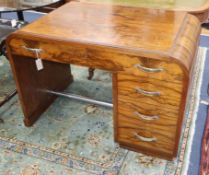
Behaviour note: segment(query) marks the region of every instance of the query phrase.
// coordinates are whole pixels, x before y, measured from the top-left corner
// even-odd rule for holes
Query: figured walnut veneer
[[[55,97],[40,92],[40,89],[59,90],[65,89],[72,81],[72,77],[67,64],[73,64],[111,71],[113,75],[114,132],[116,141],[122,146],[137,151],[168,159],[171,159],[176,156],[184,112],[187,94],[192,76],[192,69],[196,54],[200,29],[200,25],[197,19],[191,15],[181,12],[173,12],[169,11],[145,9],[136,7],[131,7],[85,3],[71,2],[14,33],[8,38],[7,43],[12,68],[18,89],[18,93],[20,98],[25,117],[25,122],[27,126],[31,125],[37,120],[40,115],[51,103]],[[42,49],[38,56],[44,61],[44,69],[36,72],[34,59],[37,55],[24,47]]]

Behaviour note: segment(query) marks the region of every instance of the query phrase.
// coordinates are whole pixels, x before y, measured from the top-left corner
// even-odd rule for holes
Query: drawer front
[[[33,39],[18,38],[18,35],[10,40],[9,45],[12,52],[14,54],[32,57],[37,57],[36,53],[26,48],[41,49],[41,51],[38,56],[43,59],[54,61],[91,67],[114,71],[124,71],[129,74],[143,77],[148,78],[153,78],[158,80],[162,80],[166,79],[168,81],[180,83],[183,79],[183,75],[182,70],[179,65],[174,62],[167,59],[168,61],[159,60],[164,58],[154,59],[136,56],[117,51],[113,48],[109,47],[103,47],[89,44],[75,43],[70,44],[70,43],[65,44],[64,42],[56,43],[60,41],[56,41],[49,40],[41,38],[41,43],[39,38],[33,37]]]
[[[129,127],[119,127],[118,130],[118,139],[119,143],[132,145],[133,148],[141,150],[140,149],[140,148],[148,150],[150,150],[150,152],[163,152],[172,155],[174,151],[175,143],[175,138],[174,134],[169,135],[166,133],[173,133],[174,131],[172,128],[166,132],[156,132],[155,133],[156,129],[153,129],[153,131],[148,131],[143,128],[138,127],[134,125],[135,126]]]
[[[139,123],[139,125],[146,126],[147,129],[152,129],[152,127],[156,127],[155,125],[170,127],[177,126],[178,117],[179,115],[178,110],[166,110],[162,107],[161,109],[159,106],[152,106],[148,105],[143,107],[144,108],[140,108],[137,106],[125,105],[121,103],[118,103],[118,113],[120,117],[118,123],[122,125],[126,125],[128,123],[121,120],[121,116],[128,121],[130,121],[132,120]]]
[[[176,138],[176,133],[178,116],[174,114],[170,113],[168,116],[165,111],[160,113],[156,112],[156,115],[145,115],[138,112],[136,112],[130,108],[126,108],[120,105],[119,109],[117,127],[118,125],[118,140],[121,141],[128,143],[135,144],[132,146],[139,146],[149,148],[153,146],[154,145],[156,150],[159,149],[173,150],[175,138]]]
[[[164,108],[159,106],[155,106],[147,104],[140,108],[136,105],[123,102],[118,102],[117,128],[117,135],[119,143],[126,143],[137,149],[144,148],[150,150],[153,152],[163,152],[172,155],[175,146],[176,134],[178,118],[179,114],[178,115],[178,110]]]
[[[134,63],[125,68],[125,72],[132,75],[137,76],[143,77],[147,79],[153,79],[160,80],[164,81],[164,80],[175,83],[180,83],[185,80],[184,74],[182,69],[179,65],[174,62],[167,59],[169,61],[155,60],[149,59],[147,58],[143,58],[145,59],[141,59],[136,63]]]
[[[118,99],[122,101],[130,101],[130,103],[144,103],[157,106],[162,106],[166,108],[167,107],[173,109],[174,107],[174,109],[178,108],[181,102],[182,96],[183,86],[182,84],[178,84],[166,81],[161,81],[154,79],[148,79],[144,77],[136,76],[132,76],[125,74],[118,74]]]

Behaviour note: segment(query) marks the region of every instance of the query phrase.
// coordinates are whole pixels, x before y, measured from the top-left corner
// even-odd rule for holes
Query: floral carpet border
[[[198,56],[195,63],[196,63],[193,69],[194,73],[193,72],[194,76],[192,78],[192,85],[189,93],[192,96],[187,99],[189,102],[186,107],[186,109],[188,109],[185,114],[187,117],[185,122],[185,126],[183,129],[183,133],[182,137],[183,137],[178,158],[177,168],[175,174],[175,175],[186,174],[188,169],[189,162],[191,151],[192,139],[193,141],[195,126],[195,122],[197,115],[197,111],[199,106],[200,98],[200,92],[202,77],[203,77],[204,65],[206,58],[207,48],[202,47],[202,49],[200,46]]]
[[[84,158],[81,158],[74,156],[49,148],[37,146],[32,144],[20,141],[14,138],[8,138],[0,137],[0,147],[8,150],[23,154],[34,157],[39,158],[55,163],[64,165],[68,167],[90,172],[91,173],[96,174],[109,175],[113,175],[117,174],[119,170],[128,151],[120,148],[118,146],[116,149],[116,154],[115,158],[113,162],[103,163],[96,163],[95,161]]]

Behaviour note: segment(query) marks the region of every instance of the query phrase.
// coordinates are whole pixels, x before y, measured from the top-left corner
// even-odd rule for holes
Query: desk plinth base
[[[135,145],[130,144],[132,143],[127,144],[129,143],[125,143],[114,141],[118,143],[121,148],[127,149],[135,152],[139,152],[140,149],[140,153],[142,153],[148,156],[153,156],[158,158],[163,159],[170,161],[174,160],[177,155],[177,151],[176,151],[173,153],[166,153],[162,151],[156,150],[150,150],[150,149],[143,146],[139,147],[135,147]]]
[[[32,126],[39,117],[53,102],[57,96],[41,92],[41,90],[46,89],[54,90],[58,91],[62,91],[67,88],[69,84],[73,81],[73,77],[71,73],[70,66],[66,64],[56,63],[55,62],[43,61],[43,70],[38,71],[36,65],[34,58],[27,57],[21,56],[13,55],[10,60],[17,86],[18,93],[20,98],[25,118],[24,117],[24,122],[26,126]]]

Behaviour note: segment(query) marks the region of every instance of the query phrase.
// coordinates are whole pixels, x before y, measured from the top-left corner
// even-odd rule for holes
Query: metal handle
[[[138,135],[140,134],[134,133],[134,136],[141,141],[148,142],[153,142],[157,141],[157,138],[153,137],[149,138]]]
[[[136,64],[133,66],[145,72],[156,73],[161,72],[165,69],[161,68],[151,68],[145,67],[139,64]]]
[[[154,92],[146,91],[138,87],[134,89],[137,91],[135,92],[140,93],[147,96],[159,96],[162,94],[159,92]]]
[[[39,53],[43,51],[42,49],[38,48],[29,48],[25,46],[22,46],[23,48],[27,50],[35,53]]]
[[[150,121],[159,119],[160,117],[155,115],[153,116],[144,115],[138,112],[134,112],[134,114],[144,120]]]

